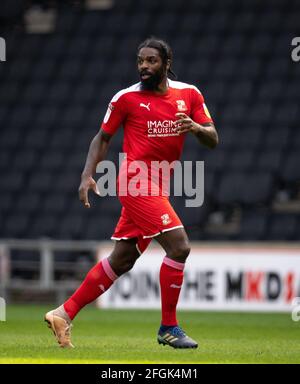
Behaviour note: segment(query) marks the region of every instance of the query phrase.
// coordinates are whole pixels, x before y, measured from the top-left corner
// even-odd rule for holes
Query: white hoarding
[[[202,247],[192,246],[191,253],[186,264],[184,284],[181,292],[178,309],[201,310],[268,311],[282,311],[291,312],[293,298],[300,296],[300,248],[266,248],[252,247],[248,248],[235,246],[231,248],[225,247]],[[98,302],[99,306],[107,308],[160,308],[159,271],[164,254],[159,248],[150,248],[139,259],[132,270],[118,279],[108,292],[101,296]],[[108,256],[111,248],[101,248],[101,258]]]

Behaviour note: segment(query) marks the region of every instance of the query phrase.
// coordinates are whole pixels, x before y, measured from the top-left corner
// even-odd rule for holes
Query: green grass
[[[175,350],[169,347],[158,345],[156,341],[156,333],[159,325],[160,315],[159,311],[125,310],[99,310],[91,306],[84,309],[78,316],[74,322],[73,335],[73,342],[76,348],[72,350],[65,350],[58,347],[51,332],[43,321],[43,315],[49,308],[38,306],[7,306],[7,322],[0,322],[0,363],[300,363],[300,323],[292,322],[290,314],[278,314],[190,312],[180,312],[179,319],[181,324],[188,334],[199,342],[199,348],[195,350]]]

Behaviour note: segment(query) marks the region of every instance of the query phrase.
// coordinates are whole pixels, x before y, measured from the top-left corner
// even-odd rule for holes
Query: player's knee
[[[112,255],[110,257],[110,263],[112,268],[117,275],[120,276],[125,273],[132,269],[137,259],[136,255],[134,254],[129,253],[125,253],[123,254],[118,254],[118,256]]]
[[[172,249],[169,255],[168,256],[172,259],[179,262],[185,262],[187,258],[189,255],[191,249],[189,244],[185,242],[182,242]]]
[[[130,258],[123,260],[120,266],[122,273],[123,274],[131,270],[133,267],[136,261],[136,259],[134,258]]]

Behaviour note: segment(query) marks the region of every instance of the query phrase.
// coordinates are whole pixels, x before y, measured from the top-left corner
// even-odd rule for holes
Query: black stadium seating
[[[174,69],[180,81],[193,83],[202,90],[219,132],[220,144],[214,151],[203,148],[192,137],[187,141],[183,159],[205,160],[205,204],[196,210],[184,207],[184,199],[177,197],[172,200],[192,239],[271,240],[299,240],[300,208],[300,106],[299,101],[300,79],[300,64],[291,60],[291,39],[299,34],[300,4],[299,0],[150,0],[115,0],[113,8],[104,10],[89,10],[83,1],[10,1],[0,2],[0,35],[7,39],[7,61],[0,64],[0,237],[8,238],[108,239],[117,221],[121,206],[118,200],[112,197],[100,199],[92,196],[93,210],[86,211],[77,198],[77,190],[89,143],[98,130],[109,101],[115,92],[138,81],[135,66],[135,55],[138,44],[149,35],[160,36],[170,42],[174,52]],[[45,34],[26,34],[23,16],[26,3],[57,7],[57,18],[54,32]],[[229,217],[237,209],[241,212],[239,226],[234,236],[227,237],[226,233],[207,231],[209,219],[214,212],[224,212],[224,218]],[[122,130],[114,138],[108,158],[116,159],[122,143]],[[283,191],[294,200],[288,209],[276,205],[277,194]]]

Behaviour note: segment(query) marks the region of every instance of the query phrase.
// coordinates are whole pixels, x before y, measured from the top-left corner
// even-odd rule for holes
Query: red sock
[[[93,301],[103,293],[110,288],[110,287],[117,278],[118,276],[115,274],[110,265],[108,259],[104,259],[96,265],[89,271],[84,280],[80,286],[75,292],[64,304],[64,308],[71,320],[75,317],[80,310],[87,304]]]
[[[161,302],[162,304],[162,325],[174,326],[178,325],[176,317],[176,310],[177,304],[183,281],[183,275],[184,263],[180,263],[175,261],[171,259],[166,256],[163,261],[160,271]]]

